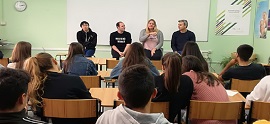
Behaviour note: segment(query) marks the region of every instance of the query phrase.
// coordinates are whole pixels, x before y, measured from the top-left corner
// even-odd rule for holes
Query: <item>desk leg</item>
[[[112,88],[115,88],[115,83],[116,82],[112,83]]]

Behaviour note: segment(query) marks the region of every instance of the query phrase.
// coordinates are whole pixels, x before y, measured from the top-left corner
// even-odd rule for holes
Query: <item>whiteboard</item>
[[[159,29],[163,32],[164,38],[166,40],[171,40],[172,35],[175,31],[179,30],[177,26],[178,26],[178,20],[179,20],[183,19],[188,20],[188,30],[190,30],[195,33],[196,39],[198,41],[207,41],[208,33],[209,14],[210,12],[210,0],[149,0],[149,18],[152,18],[156,20],[158,28]]]
[[[126,26],[126,31],[130,32],[132,37],[132,42],[138,41],[139,37],[139,34],[142,29],[146,27],[147,20],[148,14],[148,0],[67,0],[67,42],[68,44],[72,42],[78,42],[76,37],[77,31],[81,30],[80,23],[84,20],[90,22],[90,27],[93,31],[97,33],[98,37],[97,44],[102,45],[109,45],[110,32],[111,33],[117,30],[116,25],[117,21],[123,21]]]

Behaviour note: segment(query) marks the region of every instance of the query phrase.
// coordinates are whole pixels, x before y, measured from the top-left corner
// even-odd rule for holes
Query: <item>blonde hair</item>
[[[28,91],[30,102],[31,100],[32,105],[31,105],[34,109],[35,111],[36,107],[37,106],[42,106],[41,101],[42,101],[42,97],[44,93],[44,83],[46,80],[48,75],[46,71],[52,68],[53,68],[52,61],[53,57],[50,54],[46,53],[40,53],[35,56],[37,57],[31,57],[26,60],[24,64],[24,68],[31,76],[32,77],[30,82]]]
[[[151,20],[148,20],[146,27],[146,33],[150,33],[151,32],[148,27],[148,23],[149,25],[150,21],[153,21],[155,26],[154,27],[154,31],[152,32],[158,32],[160,30],[157,29],[157,25],[155,20],[153,19],[149,19]]]
[[[29,42],[22,41],[18,42],[15,46],[13,52],[12,50],[11,61],[15,63],[16,63],[16,64],[15,68],[17,69],[21,69],[23,68],[23,64],[26,59],[30,57],[31,57],[31,47],[32,47],[30,43]]]

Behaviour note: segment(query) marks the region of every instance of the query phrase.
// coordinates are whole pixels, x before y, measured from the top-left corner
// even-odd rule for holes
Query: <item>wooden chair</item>
[[[151,102],[150,109],[150,113],[158,113],[162,112],[167,119],[169,118],[169,102]],[[121,104],[124,104],[124,101],[122,100],[114,100],[114,103],[113,108],[115,108]]]
[[[0,64],[4,66],[4,67],[8,67],[7,66],[9,62],[9,58],[3,58],[1,59],[0,60]]]
[[[94,99],[51,99],[43,98],[43,112],[45,117],[60,118],[96,118],[99,116],[98,111],[99,110],[98,107],[98,100]]]
[[[119,62],[119,60],[107,59],[106,60],[106,70],[109,69],[113,69]]]
[[[231,84],[231,90],[237,90],[239,92],[247,92],[251,93],[249,92],[253,91],[254,87],[258,84],[260,80],[246,80],[232,79]]]
[[[262,119],[270,121],[270,102],[254,101],[252,101],[251,104],[248,118],[247,120],[248,124],[252,124],[255,121],[259,119]]]
[[[160,60],[151,60],[152,64],[158,69],[156,70],[162,70],[162,61]]]
[[[101,77],[99,76],[80,76],[80,77],[84,83],[87,89],[94,88],[101,88]]]
[[[245,103],[243,102],[219,102],[201,101],[192,100],[191,99],[190,104],[187,110],[186,122],[189,122],[188,119],[198,119],[217,120],[238,120],[238,122],[239,124],[243,122],[244,122],[244,112]]]

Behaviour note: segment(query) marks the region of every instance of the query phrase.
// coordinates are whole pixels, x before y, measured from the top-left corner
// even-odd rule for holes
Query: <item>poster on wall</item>
[[[269,0],[260,0],[257,2],[256,9],[257,7],[256,11],[255,20],[254,34],[256,38],[259,38],[266,39],[268,26],[268,21],[269,5]]]
[[[215,34],[218,35],[248,35],[249,33],[250,28],[251,6],[251,0],[218,0],[217,7],[216,21],[216,25]]]

